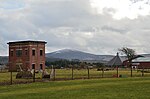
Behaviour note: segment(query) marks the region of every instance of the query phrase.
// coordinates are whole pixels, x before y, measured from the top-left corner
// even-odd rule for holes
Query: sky
[[[30,40],[43,40],[47,42],[46,47],[46,53],[56,51],[62,49],[73,49],[100,55],[106,55],[108,54],[115,55],[119,48],[126,47],[131,48],[135,50],[137,54],[150,53],[150,1],[148,0],[0,0],[0,55],[8,55],[8,47],[7,43],[11,41]]]

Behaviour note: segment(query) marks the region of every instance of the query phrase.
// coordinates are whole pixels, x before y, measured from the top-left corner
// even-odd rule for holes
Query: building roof
[[[150,62],[150,57],[139,57],[141,58],[134,59],[132,62]]]
[[[44,44],[48,43],[44,41],[38,41],[28,40],[26,41],[19,41],[9,42],[6,44],[14,44],[27,43],[46,43]]]
[[[121,66],[122,64],[122,62],[120,58],[118,52],[117,55],[110,60],[107,64],[107,66]]]

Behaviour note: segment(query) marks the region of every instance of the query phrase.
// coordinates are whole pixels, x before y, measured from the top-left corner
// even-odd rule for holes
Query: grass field
[[[139,78],[141,77],[135,78],[105,78],[84,80],[80,80],[60,81],[40,82],[29,84],[12,85],[8,86],[0,86],[0,99],[150,99],[150,77],[145,77]]]
[[[55,80],[61,80],[59,79],[66,80],[71,79],[72,77],[72,70],[70,69],[56,69],[56,73]],[[73,74],[74,74],[73,78],[76,79],[87,79],[88,77],[88,73],[87,69],[79,69],[81,70],[75,69]],[[97,71],[97,69],[90,69],[89,72],[89,77],[92,78],[102,78],[102,73],[102,71]],[[3,72],[5,73],[0,73],[0,83],[3,82],[10,82],[10,73],[8,72]],[[120,68],[119,71],[119,75],[124,75],[121,77],[126,77],[124,78],[130,77],[130,70],[128,69],[124,69]],[[110,71],[106,71],[105,70],[104,75],[103,77],[106,78],[112,78],[114,74],[115,76],[117,72],[115,71],[117,70],[108,70]],[[14,78],[16,77],[16,72],[13,72],[13,79],[14,83],[16,81],[32,81],[32,79],[18,79]],[[133,77],[141,77],[142,73],[141,75],[141,72],[137,72],[137,70],[133,70]],[[36,74],[36,78],[40,78],[37,80],[40,80],[42,76],[40,72],[39,74]],[[144,77],[150,77],[150,73],[146,73],[145,72]],[[50,73],[51,70],[48,69],[47,71]],[[53,80],[53,78],[50,79]]]
[[[70,69],[56,69],[56,73],[55,80],[65,80],[72,79],[72,70]],[[74,73],[73,79],[87,79],[88,77],[88,73],[87,69],[80,69],[82,70],[75,69],[73,75]],[[0,84],[2,83],[3,86],[3,82],[10,83],[10,73],[8,72],[4,72],[0,73]],[[102,73],[102,71],[97,71],[97,69],[91,69],[90,68],[89,73],[90,78],[102,78]],[[125,78],[130,77],[130,70],[128,69],[121,69],[120,67],[119,71],[119,75],[123,75],[124,76],[121,76]],[[104,75],[103,77],[106,78],[112,78],[114,74],[115,76],[117,72],[115,71],[117,70],[108,70],[110,71],[106,71],[105,70]],[[23,81],[27,82],[31,82],[34,80],[30,79],[16,79],[16,73],[18,72],[13,72],[13,80],[14,84],[16,82]],[[141,77],[142,73],[141,75],[141,72],[137,72],[137,70],[133,70],[133,77]],[[40,73],[36,74],[36,78],[40,78],[39,79],[35,79],[39,81],[41,80],[42,82],[42,75],[43,74]],[[144,77],[150,77],[150,73],[146,73],[145,72]],[[50,73],[51,70],[48,69],[47,71]],[[54,80],[52,77],[51,80]]]

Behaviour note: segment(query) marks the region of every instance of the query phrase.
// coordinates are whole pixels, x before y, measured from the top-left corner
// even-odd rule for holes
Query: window
[[[18,49],[20,50],[16,50],[16,56],[18,57],[22,56],[22,50]]]
[[[40,56],[43,56],[43,50],[40,50]]]
[[[35,56],[35,49],[33,49],[32,52],[32,56]]]
[[[32,69],[35,69],[35,64],[32,64]]]
[[[25,50],[25,55],[28,55],[28,50]]]
[[[13,56],[13,51],[12,52],[11,50],[10,55]]]
[[[43,64],[40,64],[40,69],[43,69]]]

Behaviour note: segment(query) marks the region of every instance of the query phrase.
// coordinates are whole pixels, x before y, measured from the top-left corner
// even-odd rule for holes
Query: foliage
[[[57,60],[59,61],[49,62],[51,61],[46,61],[46,66],[49,66],[54,65],[56,69],[57,68],[62,68],[60,67],[68,68],[70,64],[71,65],[75,65],[75,64],[79,65],[81,63],[79,61],[75,61],[63,60]]]
[[[51,65],[56,66],[54,67],[58,69],[62,67],[65,68],[71,68],[73,65],[74,68],[78,68],[82,69],[88,67],[86,66],[91,66],[95,65],[97,68],[101,68],[105,66],[104,65],[103,63],[92,63],[82,62],[78,60],[79,61],[73,60],[72,61],[66,60],[56,60],[58,61],[49,62],[51,61],[46,61],[45,65],[46,63],[46,66],[50,67]]]
[[[131,78],[132,76],[132,64],[131,64],[133,59],[134,59],[136,55],[135,54],[135,50],[134,50],[130,48],[124,47],[120,49],[119,50],[125,54],[126,54],[127,58],[128,58],[129,64],[128,64],[130,68],[131,66]]]
[[[120,51],[126,55],[128,59],[129,60],[133,58],[134,56],[135,58],[136,52],[135,54],[135,50],[132,49],[127,47],[123,47],[120,49],[118,50]]]
[[[32,78],[32,73],[29,71],[21,71],[16,74],[16,78]]]
[[[96,65],[97,68],[104,68],[105,66],[105,64],[103,63],[94,63],[92,64]]]

